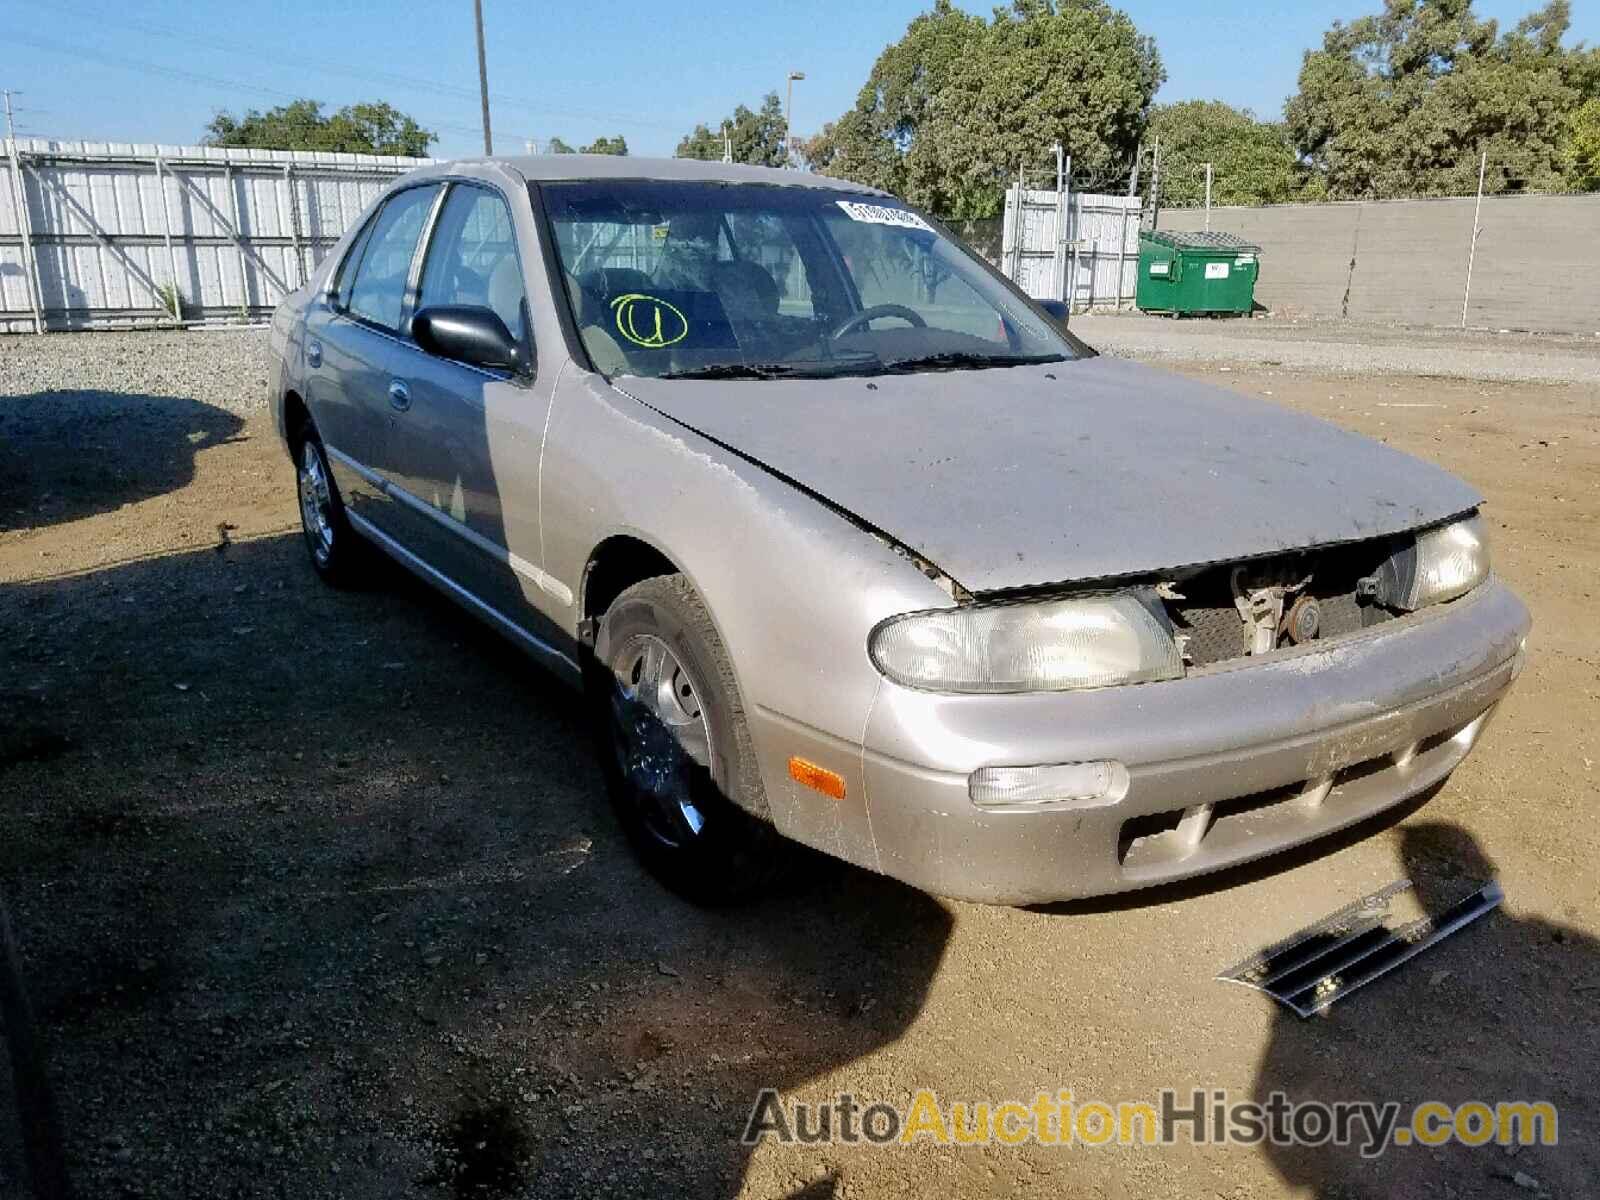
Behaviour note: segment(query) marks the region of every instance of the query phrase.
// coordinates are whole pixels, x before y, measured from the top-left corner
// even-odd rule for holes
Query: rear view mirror
[[[481,367],[518,371],[525,365],[522,348],[496,313],[487,307],[473,306],[430,306],[418,311],[412,319],[411,333],[418,345],[427,353]]]

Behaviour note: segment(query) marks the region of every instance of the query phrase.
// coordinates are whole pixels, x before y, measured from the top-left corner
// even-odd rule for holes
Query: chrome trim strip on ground
[[[1412,880],[1401,879],[1345,907],[1296,934],[1256,954],[1217,976],[1218,981],[1236,983],[1260,990],[1304,1018],[1317,1014],[1357,989],[1385,975],[1424,950],[1493,910],[1505,897],[1499,883],[1491,881],[1441,911],[1398,926],[1389,923],[1391,901],[1413,889]]]
[[[575,685],[581,686],[582,673],[574,658],[536,636],[456,582],[433,567],[357,514],[346,510],[347,519],[359,532],[420,577],[462,604],[513,639],[542,664],[554,670]]]
[[[432,519],[479,550],[505,565],[566,607],[571,607],[574,593],[565,584],[522,557],[497,544],[401,487],[383,478],[342,452],[325,446],[327,452],[385,494],[415,511]]]

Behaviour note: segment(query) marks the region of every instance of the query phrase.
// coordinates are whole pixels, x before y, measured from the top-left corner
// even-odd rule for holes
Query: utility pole
[[[1056,237],[1053,260],[1055,298],[1069,303],[1073,295],[1072,282],[1076,277],[1069,269],[1069,233],[1071,208],[1070,191],[1071,156],[1065,154],[1063,145],[1059,141],[1054,146],[1057,176]]]
[[[1205,170],[1205,205],[1204,228],[1208,233],[1210,228],[1213,176],[1214,163],[1208,162],[1204,164]]]
[[[1116,298],[1116,310],[1121,311],[1124,291],[1123,284],[1126,273],[1126,263],[1128,256],[1126,243],[1129,221],[1129,212],[1131,205],[1125,203],[1123,210],[1117,257],[1118,275]],[[1135,199],[1143,150],[1141,144],[1136,150],[1130,170],[1127,195],[1128,201]],[[1093,284],[1091,283],[1091,303],[1093,303]],[[1137,250],[1134,260],[1137,264]]]
[[[476,31],[477,54],[480,89],[484,151],[485,155],[493,155],[493,150],[490,117],[489,97],[486,68],[485,41],[482,8],[482,0],[473,0]]]
[[[1159,135],[1153,141],[1150,188],[1151,192],[1151,231],[1155,230],[1158,226],[1160,199],[1161,173],[1160,146]]]
[[[37,257],[33,245],[26,179],[16,141],[12,103],[13,89],[4,89],[4,98],[7,135],[5,145],[9,169],[9,182],[13,192],[12,202],[17,216],[20,238],[25,287],[33,317],[35,334],[45,334],[45,321],[43,316]]]
[[[1014,207],[1007,203],[1012,217],[1011,230],[1011,245],[1009,249],[1009,269],[1005,273],[1012,282],[1020,284],[1024,221],[1025,187],[1026,183],[1025,164],[1019,161],[1017,181],[1015,188],[1016,201]]]
[[[1486,169],[1487,152],[1481,152],[1477,194],[1471,238],[1463,303],[1461,323],[1462,329],[1467,326],[1472,274],[1474,265],[1476,244],[1481,232],[1480,221],[1484,181]]]
[[[784,167],[792,166],[792,135],[790,122],[792,110],[792,99],[793,83],[798,80],[802,82],[805,78],[804,72],[789,70],[787,77],[787,90],[785,107],[784,144]]]

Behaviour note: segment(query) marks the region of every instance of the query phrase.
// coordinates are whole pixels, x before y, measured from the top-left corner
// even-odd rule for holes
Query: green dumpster
[[[1141,231],[1136,304],[1141,311],[1181,315],[1200,313],[1249,313],[1253,306],[1253,293],[1261,248],[1227,232]]]

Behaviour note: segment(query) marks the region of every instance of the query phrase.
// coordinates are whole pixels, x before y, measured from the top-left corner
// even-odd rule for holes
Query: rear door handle
[[[306,358],[310,367],[319,368],[322,363],[322,347],[320,341],[312,340],[308,343],[306,350]]]
[[[399,411],[407,411],[411,405],[411,399],[408,388],[403,381],[396,379],[391,382],[388,389],[388,394],[392,407]]]

